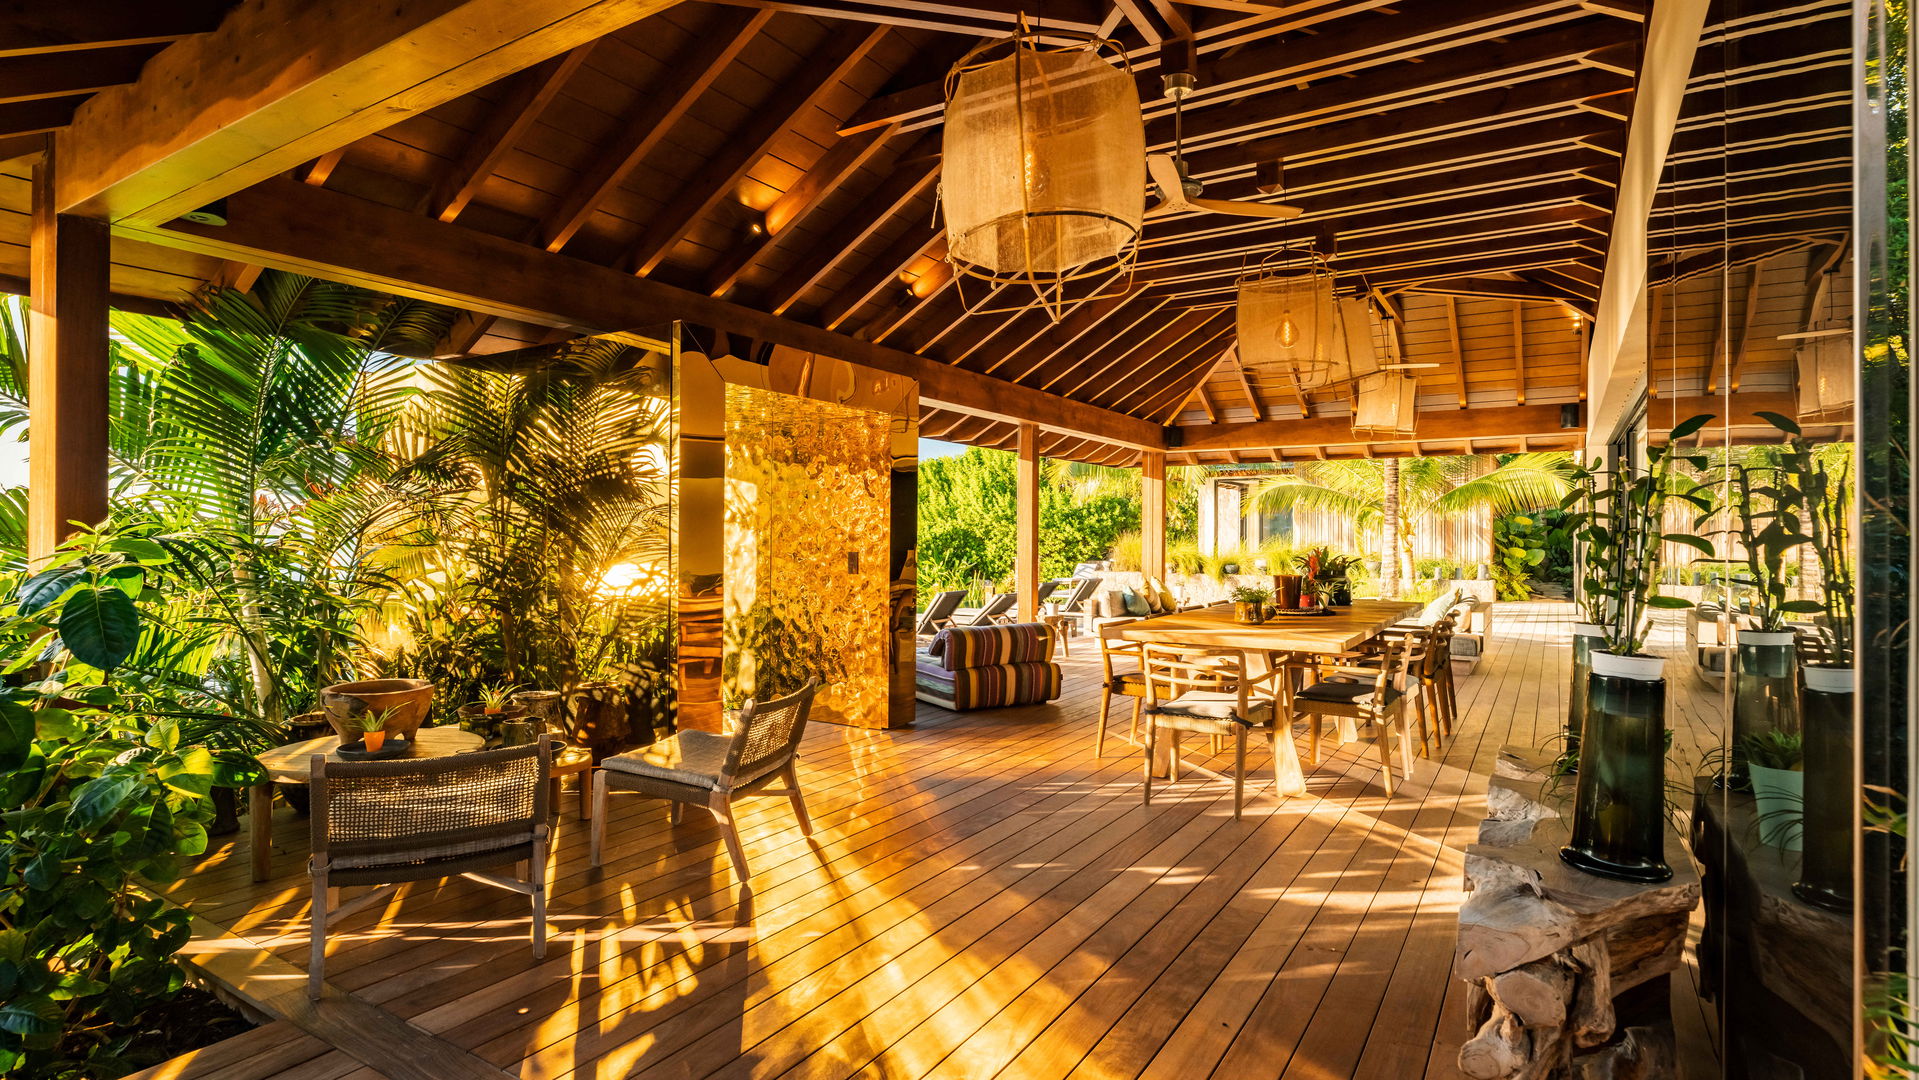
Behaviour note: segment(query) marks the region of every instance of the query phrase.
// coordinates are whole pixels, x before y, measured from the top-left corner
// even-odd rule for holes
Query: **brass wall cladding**
[[[715,730],[722,725],[720,706],[784,692],[815,676],[825,684],[812,715],[819,720],[869,727],[897,727],[912,723],[917,506],[916,475],[918,390],[915,382],[811,354],[775,347],[758,363],[731,355],[683,354],[675,381],[680,416],[681,726]]]
[[[813,708],[816,718],[861,726],[885,726],[890,685],[888,574],[891,459],[886,415],[730,384],[726,389],[725,607],[725,694],[728,705],[790,693],[813,677],[824,683]]]

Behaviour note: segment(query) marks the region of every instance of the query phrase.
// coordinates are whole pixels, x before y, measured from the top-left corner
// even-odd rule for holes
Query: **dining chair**
[[[931,635],[953,623],[955,613],[965,597],[965,590],[952,590],[938,593],[933,598],[920,618],[915,632],[920,635]]]
[[[669,801],[669,821],[679,824],[684,804],[703,806],[718,820],[731,861],[742,886],[750,887],[750,872],[732,807],[733,800],[745,796],[783,796],[789,798],[803,835],[812,836],[812,826],[802,797],[797,772],[797,751],[819,683],[816,678],[791,695],[762,702],[749,702],[739,713],[735,730],[729,734],[684,729],[667,739],[632,752],[606,758],[595,772],[589,846],[590,865],[601,866],[607,820],[607,801],[612,791],[629,792]]]
[[[307,996],[318,1000],[323,988],[326,935],[331,924],[390,896],[401,883],[459,876],[529,896],[531,902],[533,955],[544,958],[550,772],[554,750],[549,736],[533,744],[436,758],[357,762],[333,761],[322,755],[312,757],[309,783],[311,907]],[[339,889],[359,885],[377,886],[367,894],[340,904]],[[515,867],[513,876],[484,872]]]
[[[1102,757],[1112,699],[1116,695],[1133,699],[1130,735],[1131,741],[1138,742],[1142,707],[1146,695],[1145,678],[1142,665],[1143,649],[1140,644],[1128,641],[1119,635],[1120,628],[1137,619],[1129,619],[1108,623],[1100,627],[1099,638],[1104,679],[1101,691],[1100,713],[1095,744],[1095,757]],[[1119,660],[1125,669],[1115,665],[1115,660]]]
[[[1181,759],[1180,737],[1182,733],[1230,737],[1234,750],[1234,818],[1239,820],[1243,810],[1247,734],[1253,731],[1264,732],[1273,751],[1276,790],[1281,778],[1285,753],[1292,750],[1290,733],[1276,730],[1277,705],[1273,695],[1276,672],[1252,675],[1248,654],[1245,650],[1147,644],[1142,647],[1142,668],[1145,674],[1146,696],[1143,709],[1147,730],[1144,757],[1143,802],[1151,805],[1154,762],[1162,732],[1168,737],[1168,782],[1178,781]],[[1214,771],[1193,765],[1194,770],[1225,780]]]
[[[1373,736],[1382,766],[1382,785],[1388,797],[1393,791],[1390,739],[1398,736],[1402,774],[1409,777],[1413,767],[1411,733],[1405,717],[1409,696],[1402,683],[1405,670],[1405,642],[1397,636],[1388,636],[1374,664],[1321,665],[1319,680],[1291,694],[1294,720],[1306,722],[1309,733],[1309,761],[1316,766],[1320,760],[1321,728],[1328,718],[1374,727]]]

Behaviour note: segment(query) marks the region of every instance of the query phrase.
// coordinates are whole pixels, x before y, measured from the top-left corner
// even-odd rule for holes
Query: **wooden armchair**
[[[634,752],[606,758],[594,775],[589,863],[601,866],[609,795],[618,790],[669,800],[670,821],[678,825],[684,803],[705,807],[720,824],[728,853],[742,886],[750,888],[750,872],[732,810],[733,800],[750,794],[789,797],[803,834],[810,836],[813,830],[800,790],[796,768],[797,750],[818,684],[815,679],[790,696],[746,705],[740,712],[735,732],[727,734],[688,730]]]
[[[1327,718],[1372,726],[1382,769],[1382,786],[1389,797],[1393,789],[1390,738],[1396,734],[1400,745],[1402,775],[1410,776],[1413,766],[1413,753],[1405,709],[1409,695],[1401,688],[1406,656],[1404,640],[1388,636],[1373,666],[1321,666],[1321,679],[1292,694],[1294,719],[1306,721],[1309,731],[1309,760],[1316,765],[1320,759],[1321,727]]]
[[[1180,737],[1184,732],[1231,739],[1234,749],[1234,816],[1238,820],[1243,810],[1247,735],[1253,730],[1264,732],[1273,750],[1276,796],[1285,790],[1289,776],[1298,775],[1297,755],[1288,730],[1282,734],[1277,728],[1279,671],[1273,670],[1255,676],[1245,650],[1144,645],[1142,655],[1146,692],[1143,711],[1147,719],[1143,799],[1150,806],[1154,761],[1162,731],[1170,737],[1168,780],[1177,782],[1180,765]],[[1196,767],[1197,771],[1222,779],[1217,773]]]
[[[323,987],[326,933],[332,923],[389,896],[399,883],[459,876],[527,895],[531,902],[534,958],[544,958],[549,779],[554,747],[545,736],[532,745],[419,760],[343,762],[316,755],[311,760],[310,803],[312,908],[308,995],[317,1000]],[[341,886],[377,885],[371,892],[343,904],[338,901]],[[481,872],[504,867],[518,867],[513,877]]]

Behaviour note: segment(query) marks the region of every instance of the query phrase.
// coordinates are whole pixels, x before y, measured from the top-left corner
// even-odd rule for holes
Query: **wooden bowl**
[[[323,688],[320,697],[329,722],[344,743],[356,741],[362,730],[358,718],[397,709],[384,723],[383,728],[390,738],[396,736],[410,740],[429,714],[436,685],[426,680],[408,679],[385,679],[341,683]]]

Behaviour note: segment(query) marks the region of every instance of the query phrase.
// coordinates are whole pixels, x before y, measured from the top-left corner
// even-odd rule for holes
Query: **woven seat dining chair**
[[[1180,735],[1187,733],[1231,739],[1234,752],[1234,818],[1239,819],[1243,811],[1247,738],[1252,731],[1264,732],[1272,748],[1276,786],[1280,783],[1285,761],[1294,754],[1290,733],[1277,731],[1276,669],[1254,676],[1245,650],[1147,644],[1141,650],[1146,689],[1143,712],[1147,722],[1144,762],[1143,801],[1151,805],[1154,761],[1162,734],[1168,739],[1168,780],[1176,783],[1181,765]],[[1222,780],[1226,777],[1196,765],[1193,769]]]
[[[720,824],[728,853],[742,886],[750,888],[750,873],[731,803],[737,798],[752,795],[789,797],[803,834],[811,837],[812,827],[798,783],[797,751],[819,682],[815,678],[792,695],[762,702],[749,702],[739,713],[736,729],[730,734],[687,730],[634,752],[608,757],[594,773],[589,863],[598,868],[602,863],[609,794],[627,792],[668,800],[670,821],[678,825],[684,803],[705,807]]]
[[[1144,671],[1142,666],[1143,646],[1120,637],[1119,630],[1135,618],[1108,623],[1100,627],[1099,636],[1104,679],[1101,690],[1100,711],[1095,743],[1095,757],[1103,757],[1103,746],[1107,735],[1112,699],[1116,696],[1132,699],[1130,738],[1137,743],[1146,688]]]
[[[326,935],[331,924],[390,895],[402,883],[459,876],[529,896],[532,914],[531,938],[535,959],[544,958],[551,740],[544,737],[529,745],[419,760],[342,762],[315,755],[311,761],[310,802],[312,910],[308,995],[317,1000],[323,988]],[[340,904],[339,889],[359,885],[377,886],[371,892]],[[513,876],[484,872],[515,867]]]
[[[1319,680],[1292,693],[1293,720],[1306,722],[1309,733],[1309,761],[1316,766],[1320,760],[1321,728],[1327,719],[1374,728],[1373,735],[1382,767],[1382,785],[1387,796],[1393,793],[1391,742],[1396,735],[1400,748],[1402,776],[1410,776],[1413,768],[1411,733],[1405,716],[1409,695],[1403,687],[1407,653],[1406,638],[1387,635],[1375,660],[1347,665],[1322,665],[1318,668]]]

